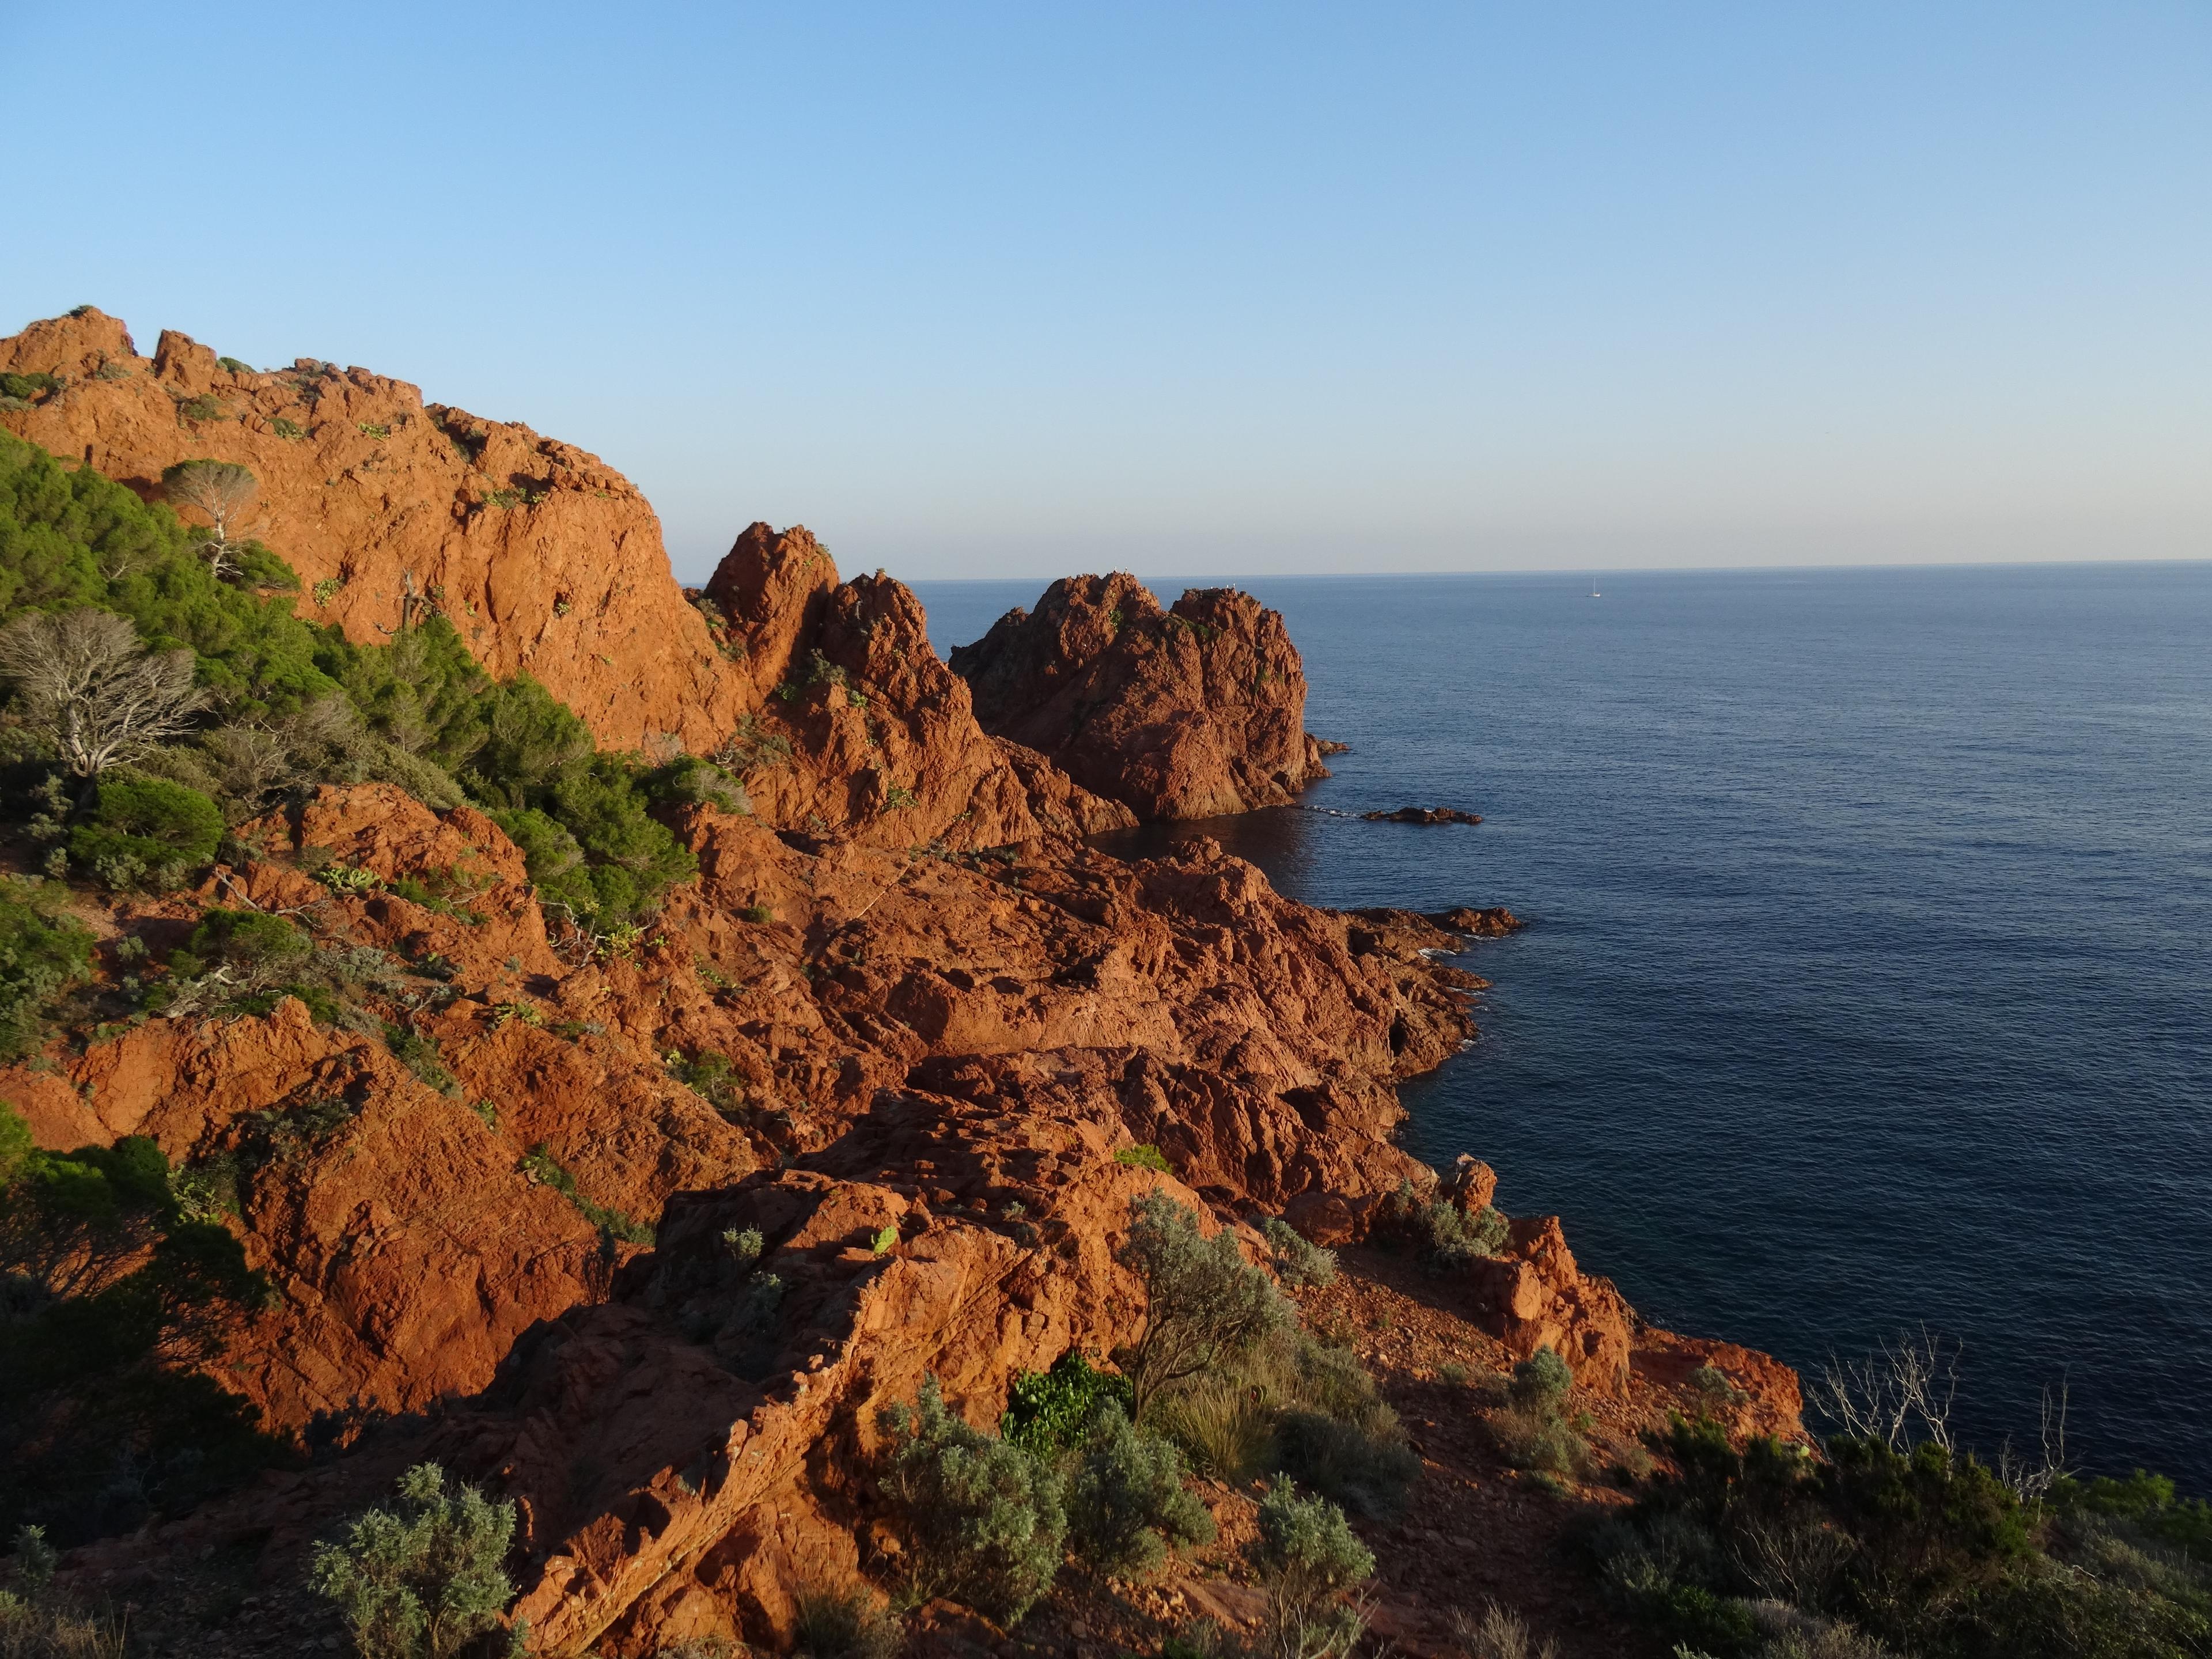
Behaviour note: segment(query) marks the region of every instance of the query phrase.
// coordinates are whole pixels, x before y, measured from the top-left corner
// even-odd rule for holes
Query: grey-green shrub
[[[1326,1286],[1334,1279],[1337,1263],[1334,1252],[1313,1244],[1280,1218],[1268,1218],[1260,1223],[1260,1231],[1270,1248],[1280,1280],[1293,1286]]]
[[[1115,1352],[1115,1361],[1130,1382],[1134,1416],[1142,1422],[1148,1404],[1164,1389],[1205,1374],[1246,1353],[1291,1318],[1286,1304],[1266,1273],[1244,1262],[1232,1233],[1225,1227],[1208,1241],[1199,1232],[1197,1214],[1156,1188],[1132,1200],[1130,1230],[1115,1259],[1139,1274],[1146,1290],[1146,1324],[1139,1340]]]
[[[514,1591],[502,1567],[517,1519],[514,1503],[492,1503],[471,1486],[449,1492],[442,1468],[428,1462],[410,1468],[398,1481],[398,1502],[391,1509],[370,1509],[350,1522],[343,1542],[319,1544],[310,1569],[313,1587],[343,1609],[362,1659],[447,1659],[494,1627]]]
[[[1358,1610],[1344,1603],[1344,1595],[1374,1572],[1374,1558],[1352,1533],[1341,1510],[1323,1498],[1299,1497],[1292,1482],[1284,1480],[1271,1489],[1255,1515],[1259,1534],[1247,1553],[1260,1574],[1269,1600],[1266,1634],[1269,1651],[1279,1659],[1340,1659],[1357,1644],[1364,1629]]]
[[[1170,1442],[1134,1428],[1116,1401],[1101,1405],[1092,1419],[1089,1437],[1069,1478],[1066,1503],[1071,1537],[1084,1560],[1109,1576],[1127,1579],[1145,1577],[1160,1566],[1170,1547],[1211,1543],[1217,1530],[1202,1502],[1183,1486],[1182,1458]]]
[[[1538,1414],[1554,1414],[1561,1410],[1573,1386],[1572,1372],[1563,1359],[1550,1346],[1544,1346],[1515,1365],[1509,1387],[1509,1395],[1516,1408]]]
[[[13,1060],[28,1052],[39,1042],[41,1012],[47,1003],[65,988],[90,976],[93,937],[64,912],[67,892],[58,886],[8,878],[0,879],[0,1060]]]
[[[115,889],[147,888],[161,890],[179,885],[190,872],[212,860],[224,830],[222,811],[211,799],[195,789],[155,776],[112,775],[100,783],[88,818],[73,830],[68,851],[76,865]]]
[[[915,1407],[896,1405],[885,1408],[882,1419],[892,1438],[883,1485],[903,1513],[915,1542],[922,1587],[958,1600],[1006,1623],[1016,1622],[1048,1589],[1060,1563],[1066,1522],[1058,1476],[1047,1462],[971,1426],[945,1407],[936,1377],[926,1375]]]
[[[1420,1255],[1436,1267],[1449,1270],[1464,1267],[1478,1259],[1497,1255],[1508,1241],[1509,1231],[1505,1218],[1488,1205],[1470,1215],[1442,1200],[1422,1201],[1408,1182],[1402,1182],[1384,1206],[1383,1219],[1412,1243]]]

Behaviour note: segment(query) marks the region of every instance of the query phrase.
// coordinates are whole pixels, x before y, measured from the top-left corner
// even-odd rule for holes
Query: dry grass
[[[0,1592],[0,1659],[125,1659],[125,1630],[120,1619],[108,1615],[86,1615],[65,1607],[45,1603],[27,1603],[11,1595]]]

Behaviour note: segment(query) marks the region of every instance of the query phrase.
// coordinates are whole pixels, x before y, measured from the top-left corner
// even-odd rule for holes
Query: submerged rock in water
[[[1479,815],[1452,808],[1407,806],[1391,811],[1370,811],[1361,815],[1365,821],[1429,825],[1454,823],[1479,824],[1482,820]]]

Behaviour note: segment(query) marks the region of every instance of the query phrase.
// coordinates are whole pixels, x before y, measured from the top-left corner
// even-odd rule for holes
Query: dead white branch
[[[192,716],[206,705],[206,696],[194,684],[194,662],[190,651],[148,653],[130,620],[113,612],[88,608],[61,614],[27,613],[0,629],[0,672],[15,684],[20,709],[27,725],[52,739],[68,771],[80,779],[93,781],[110,764],[131,760],[190,729]]]

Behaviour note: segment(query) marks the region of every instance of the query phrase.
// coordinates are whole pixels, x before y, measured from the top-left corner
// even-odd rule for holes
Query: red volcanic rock
[[[1579,1387],[1602,1395],[1619,1396],[1629,1385],[1632,1313],[1609,1281],[1582,1275],[1566,1243],[1556,1217],[1514,1218],[1504,1256],[1475,1263],[1473,1270],[1494,1333],[1513,1352],[1524,1357],[1548,1346],[1566,1361]]]
[[[1074,785],[1036,756],[1017,757],[977,728],[964,685],[934,656],[914,595],[881,576],[842,585],[827,553],[807,531],[755,525],[740,536],[695,606],[672,577],[656,515],[630,483],[595,457],[530,430],[429,403],[408,383],[307,360],[269,373],[226,368],[210,349],[167,331],[153,358],[140,357],[121,321],[88,307],[0,340],[0,369],[57,374],[64,384],[27,407],[0,410],[0,427],[155,497],[166,467],[197,457],[243,464],[259,483],[252,532],[289,562],[303,582],[300,614],[374,644],[399,623],[403,595],[419,591],[495,676],[530,672],[613,748],[678,744],[694,754],[720,753],[746,776],[760,810],[781,823],[906,845],[983,847],[1121,827],[1133,821],[1126,809]]]
[[[1056,580],[1031,612],[1009,611],[981,641],[953,650],[950,665],[973,689],[976,714],[985,730],[1036,750],[1089,789],[1126,803],[1144,819],[1196,818],[1287,802],[1303,784],[1327,774],[1317,744],[1302,731],[1306,681],[1279,615],[1234,589],[1189,590],[1167,612],[1135,577],[1119,573]]]
[[[88,308],[0,340],[0,370],[58,374],[66,384],[31,408],[0,413],[6,429],[155,496],[164,469],[185,459],[208,458],[246,465],[259,482],[258,536],[290,563],[303,582],[300,614],[369,642],[398,623],[404,584],[410,580],[443,611],[487,669],[501,677],[526,669],[577,711],[605,742],[628,748],[666,732],[702,750],[725,736],[740,712],[740,688],[726,676],[706,623],[671,579],[657,517],[632,484],[596,457],[528,429],[425,401],[416,386],[356,368],[341,371],[309,359],[270,373],[225,368],[210,349],[166,331],[153,357],[138,356],[121,321]]]

